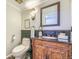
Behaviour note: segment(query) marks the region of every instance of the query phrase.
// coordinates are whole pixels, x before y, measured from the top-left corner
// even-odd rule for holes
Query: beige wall
[[[6,13],[6,18],[7,16],[6,21],[6,55],[9,55],[12,51],[12,49],[20,43],[21,39],[21,30],[20,32],[21,28],[21,12],[18,8],[11,4],[7,2],[6,8],[7,6]],[[12,43],[12,35],[14,35],[15,33],[15,39]]]
[[[32,28],[25,29],[24,26],[24,22],[23,21],[28,18],[29,18],[31,23],[30,26],[34,25],[33,24],[34,22],[35,27],[35,29],[38,29],[40,25],[40,8],[48,5],[54,3],[58,1],[60,1],[60,7],[61,5],[60,10],[60,26],[56,26],[46,27],[42,28],[45,30],[67,30],[71,29],[71,0],[49,0],[49,1],[44,3],[37,7],[36,7],[38,10],[38,12],[37,12],[35,21],[33,22],[32,21],[30,18],[29,12],[28,11],[24,11],[23,13],[22,26],[22,30],[27,30]]]

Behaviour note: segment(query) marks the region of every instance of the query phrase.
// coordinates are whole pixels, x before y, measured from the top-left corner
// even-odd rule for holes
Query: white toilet
[[[12,50],[12,54],[15,58],[16,59],[25,59],[26,50],[27,52],[30,47],[30,39],[28,38],[23,38],[22,43],[22,44],[16,47]]]

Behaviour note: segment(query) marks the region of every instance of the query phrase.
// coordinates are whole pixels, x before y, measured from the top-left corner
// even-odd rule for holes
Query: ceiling
[[[20,3],[16,2],[16,0],[7,0],[7,2],[9,2],[15,5],[24,10],[29,9],[41,4],[44,2],[49,1],[47,0],[22,0],[24,2]],[[21,1],[21,0],[17,0],[20,1]],[[30,7],[31,8],[29,8],[29,7]]]

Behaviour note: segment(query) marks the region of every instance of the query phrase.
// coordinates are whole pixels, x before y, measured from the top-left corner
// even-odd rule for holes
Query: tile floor
[[[16,59],[12,56],[10,57],[6,59]],[[29,55],[28,57],[24,58],[27,59],[31,59]]]

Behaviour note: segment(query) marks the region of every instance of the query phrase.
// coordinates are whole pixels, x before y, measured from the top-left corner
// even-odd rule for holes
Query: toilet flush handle
[[[15,33],[14,35],[13,33],[11,42],[14,42],[15,38]]]

